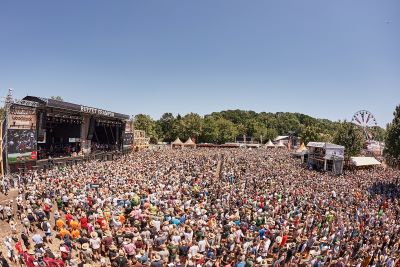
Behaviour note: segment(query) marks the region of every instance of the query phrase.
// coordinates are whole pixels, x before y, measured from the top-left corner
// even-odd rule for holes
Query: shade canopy
[[[178,138],[180,137],[176,138],[176,139],[173,143],[172,141],[172,145],[183,145],[182,141]]]
[[[191,146],[195,146],[196,145],[190,137],[184,144],[184,145]]]
[[[368,166],[381,165],[381,163],[373,157],[351,157],[351,160],[353,164],[357,167],[364,166]]]
[[[276,145],[276,147],[286,147],[282,142],[280,139],[279,141]]]
[[[276,146],[270,141],[272,140],[270,140],[266,143],[266,147],[271,147],[271,148]]]

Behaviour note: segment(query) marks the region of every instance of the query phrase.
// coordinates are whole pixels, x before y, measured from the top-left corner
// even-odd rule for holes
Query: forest
[[[138,114],[133,119],[134,128],[145,131],[150,138],[152,143],[161,142],[170,142],[174,140],[178,137],[183,140],[190,138],[194,139],[198,143],[220,143],[233,142],[237,136],[245,135],[249,137],[253,137],[255,141],[265,143],[270,139],[272,140],[279,135],[286,135],[291,132],[302,138],[305,143],[309,141],[319,141],[332,142],[337,134],[342,124],[348,124],[348,122],[342,121],[334,121],[316,118],[300,113],[281,112],[273,113],[248,111],[242,110],[225,110],[227,111],[214,112],[204,116],[194,113],[174,116],[172,113],[164,113],[157,121],[145,114]],[[385,130],[379,127],[372,130],[376,140],[384,141]]]

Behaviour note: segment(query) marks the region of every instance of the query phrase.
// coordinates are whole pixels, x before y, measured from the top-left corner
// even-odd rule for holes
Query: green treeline
[[[237,136],[245,135],[253,138],[257,141],[267,142],[269,139],[273,139],[279,135],[286,135],[290,131],[303,138],[306,144],[309,141],[321,141],[332,142],[335,138],[336,133],[342,124],[347,122],[335,122],[325,119],[318,119],[304,114],[284,112],[270,113],[239,110],[225,110],[227,111],[215,112],[204,116],[194,113],[190,113],[183,116],[179,115],[175,116],[171,113],[164,113],[159,120],[155,120],[144,114],[139,114],[134,117],[134,125],[135,129],[144,130],[151,139],[152,144],[159,141],[170,142],[174,140],[178,137],[184,141],[191,137],[195,139],[197,143],[224,143],[234,141]],[[376,132],[377,139],[383,140],[385,131],[377,126]]]

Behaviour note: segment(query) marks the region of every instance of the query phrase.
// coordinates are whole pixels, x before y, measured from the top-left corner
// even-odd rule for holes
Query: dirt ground
[[[2,251],[3,255],[7,255],[6,249],[4,243],[5,238],[7,237],[11,237],[12,235],[10,227],[6,220],[0,220],[0,251]],[[16,209],[16,202],[15,200],[18,195],[18,189],[12,189],[14,190],[10,190],[8,195],[3,195],[5,194],[0,193],[0,202],[3,206],[7,204],[11,200],[13,200],[14,208],[14,212]],[[52,240],[53,240],[52,244],[49,244],[50,248],[56,256],[58,254],[60,241],[54,237],[55,234],[53,230],[52,234],[53,234]],[[22,228],[21,222],[16,218],[15,217],[15,221],[17,224],[17,236],[20,240],[20,235]],[[49,221],[52,228],[54,225],[54,220],[52,217]],[[16,264],[10,263],[12,267],[13,266],[17,266]],[[55,211],[53,205],[53,211],[51,216],[53,216],[53,212]],[[44,234],[40,229],[40,233],[44,235]],[[97,265],[92,265],[95,266]]]

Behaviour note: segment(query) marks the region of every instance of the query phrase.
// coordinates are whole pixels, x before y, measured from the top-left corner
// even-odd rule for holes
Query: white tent
[[[266,144],[266,146],[265,144],[266,148],[274,148],[275,146],[271,141],[270,139]]]
[[[184,146],[190,146],[195,147],[196,145],[190,137],[184,144]]]
[[[171,146],[174,147],[178,146],[182,147],[183,145],[182,141],[179,139],[179,136],[175,141],[171,143]]]
[[[279,148],[285,148],[286,147],[282,142],[280,139],[279,141],[275,146]]]
[[[365,166],[381,165],[381,163],[373,157],[351,157],[351,160],[352,162],[356,167]]]
[[[307,149],[304,144],[303,142],[298,149],[296,151],[297,153],[301,153],[307,151]]]

